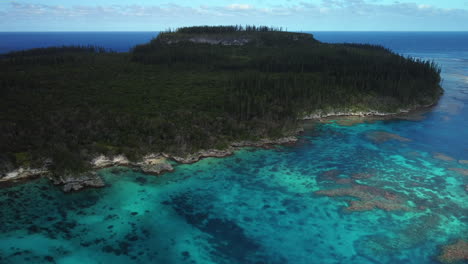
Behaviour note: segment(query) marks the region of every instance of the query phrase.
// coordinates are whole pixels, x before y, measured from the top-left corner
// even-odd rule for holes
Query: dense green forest
[[[248,26],[224,26],[220,27],[193,27],[163,32],[149,43],[137,46],[129,53],[113,53],[97,47],[56,47],[9,53],[0,56],[0,172],[20,166],[39,166],[48,158],[52,158],[55,170],[86,170],[88,162],[95,154],[124,154],[133,160],[151,152],[187,153],[203,148],[222,148],[235,140],[280,136],[298,125],[298,118],[317,109],[374,110],[389,111],[434,103],[440,95],[440,69],[432,62],[403,57],[379,46],[351,44],[328,44],[317,41],[309,34],[285,32],[275,28]]]

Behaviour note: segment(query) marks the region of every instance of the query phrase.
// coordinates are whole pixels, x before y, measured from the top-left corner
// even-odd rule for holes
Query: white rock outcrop
[[[96,169],[108,167],[117,166],[127,166],[131,165],[130,161],[123,155],[118,155],[111,158],[101,154],[95,158],[91,161],[91,165]]]
[[[146,156],[145,156],[141,162],[135,164],[137,167],[141,169],[144,173],[155,174],[160,174],[164,172],[169,172],[174,170],[174,169],[170,163],[167,159],[167,158],[160,154],[151,154]]]
[[[0,182],[13,181],[22,180],[24,179],[37,177],[49,174],[49,170],[45,168],[27,168],[21,167],[17,169],[16,169],[5,174],[5,176],[0,178]]]

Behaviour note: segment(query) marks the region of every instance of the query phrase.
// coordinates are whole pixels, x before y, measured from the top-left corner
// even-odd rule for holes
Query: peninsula
[[[149,43],[137,46],[127,53],[114,53],[103,48],[70,46],[35,49],[9,53],[0,56],[0,181],[45,174],[59,184],[66,184],[66,190],[80,189],[81,185],[98,186],[104,185],[90,172],[94,168],[117,165],[135,166],[147,172],[159,173],[172,170],[168,157],[178,162],[193,162],[205,156],[223,156],[242,146],[283,143],[295,140],[289,137],[297,130],[302,119],[334,115],[383,115],[400,113],[436,103],[442,92],[440,85],[440,69],[432,62],[402,56],[380,46],[353,44],[328,44],[317,41],[311,34],[287,32],[275,28],[251,26],[184,27],[161,33]]]

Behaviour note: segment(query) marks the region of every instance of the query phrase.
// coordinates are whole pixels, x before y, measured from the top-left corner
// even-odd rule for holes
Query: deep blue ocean
[[[315,38],[325,42],[351,42],[380,44],[404,55],[435,61],[441,66],[445,93],[436,107],[393,120],[374,120],[355,118],[344,118],[304,123],[305,131],[297,144],[269,149],[248,148],[222,159],[208,158],[191,165],[176,165],[174,172],[156,176],[146,175],[123,168],[105,169],[99,172],[105,179],[107,187],[66,194],[42,179],[0,189],[0,263],[299,263],[338,263],[355,264],[388,263],[447,263],[458,254],[467,258],[468,220],[468,32],[439,33],[435,32],[314,32]],[[128,51],[132,46],[151,40],[157,33],[0,33],[0,52],[53,45],[98,45],[118,51]],[[460,245],[442,257],[443,247],[455,243]]]

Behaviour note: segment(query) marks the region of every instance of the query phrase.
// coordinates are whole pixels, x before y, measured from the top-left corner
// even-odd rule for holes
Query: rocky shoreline
[[[266,147],[276,145],[283,145],[296,143],[298,139],[296,135],[304,132],[303,128],[300,128],[287,134],[293,135],[275,139],[263,139],[256,141],[244,141],[232,142],[228,148],[222,150],[214,149],[201,150],[184,156],[179,156],[166,153],[155,153],[147,155],[141,160],[137,162],[131,162],[123,155],[117,155],[112,157],[108,157],[104,155],[98,155],[91,161],[92,171],[86,172],[79,174],[68,174],[57,177],[53,177],[52,173],[47,166],[51,164],[46,164],[41,168],[27,168],[21,167],[9,172],[0,175],[0,184],[10,182],[16,182],[39,177],[47,177],[56,185],[61,185],[64,192],[77,191],[87,187],[104,187],[105,183],[102,179],[95,171],[107,167],[116,167],[120,166],[129,167],[147,174],[159,175],[165,172],[170,172],[174,170],[172,161],[181,164],[192,164],[204,158],[212,157],[219,158],[230,156],[237,150],[247,147]],[[335,110],[326,112],[324,111],[317,111],[304,116],[301,120],[319,120],[327,118],[353,116],[366,117],[391,117],[403,114],[407,114],[413,111],[428,108],[433,106],[437,103],[423,106],[416,106],[410,109],[401,109],[395,113],[374,111],[374,110],[365,112],[361,111],[354,112],[350,111]]]
[[[307,115],[302,118],[304,120],[315,120],[324,118],[337,117],[355,116],[360,117],[379,117],[392,116],[404,113],[408,113],[410,111],[408,110],[401,110],[401,112],[395,113],[386,112],[372,111],[366,112],[360,111],[356,112],[348,111],[344,111],[336,110],[338,111],[325,112],[321,111],[317,111],[311,114]]]
[[[96,188],[105,187],[105,183],[101,177],[95,172],[97,170],[109,167],[120,167],[118,166],[128,167],[146,174],[159,175],[166,172],[170,172],[174,170],[172,161],[181,164],[189,164],[194,163],[204,158],[213,157],[220,158],[233,155],[236,150],[247,147],[265,147],[275,145],[293,144],[298,140],[296,136],[289,136],[277,139],[264,139],[257,141],[244,141],[234,142],[227,148],[223,150],[213,149],[203,150],[183,156],[179,156],[165,153],[159,153],[146,155],[139,162],[131,162],[123,155],[118,155],[110,157],[101,154],[95,157],[90,163],[93,170],[86,172],[75,174],[68,173],[55,177],[49,168],[50,164],[46,164],[40,168],[27,168],[21,167],[0,176],[0,184],[5,183],[17,182],[29,179],[41,177],[46,177],[55,185],[61,186],[61,189],[65,192],[69,192],[78,191],[90,187]],[[302,132],[302,129],[298,129],[295,134]]]
[[[391,117],[408,114],[415,111],[427,109],[432,107],[437,104],[438,100],[429,104],[423,105],[416,105],[409,108],[405,108],[399,109],[395,112],[382,112],[377,110],[359,111],[351,111],[347,110],[339,109],[328,111],[324,111],[320,110],[307,114],[302,117],[302,120],[319,120],[324,118],[341,117]]]

